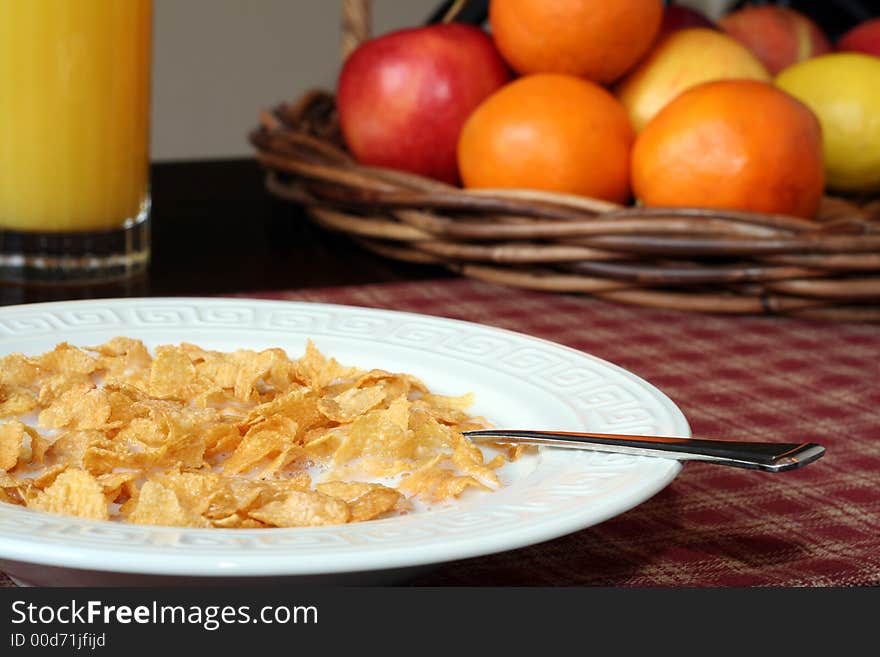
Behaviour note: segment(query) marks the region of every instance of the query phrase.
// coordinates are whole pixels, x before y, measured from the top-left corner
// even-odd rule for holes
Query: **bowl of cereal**
[[[470,442],[463,432],[496,426],[689,437],[689,426],[679,409],[662,392],[626,370],[584,353],[537,338],[474,323],[394,311],[301,302],[231,299],[153,298],[58,302],[0,308],[0,568],[19,584],[81,586],[279,582],[351,584],[391,583],[443,562],[527,546],[594,525],[640,504],[672,481],[682,466],[668,459]]]

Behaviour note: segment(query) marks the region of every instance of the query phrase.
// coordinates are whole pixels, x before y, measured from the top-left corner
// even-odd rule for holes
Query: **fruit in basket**
[[[546,73],[560,73],[582,76],[600,83],[611,83],[635,65],[650,48],[659,31],[663,11],[662,0],[490,0],[489,17],[493,36],[502,54],[514,70],[521,74]]]
[[[817,117],[807,106],[770,83],[750,80],[724,80],[704,83],[685,92],[666,106],[642,131],[633,147],[632,182],[635,195],[646,207],[705,207],[812,217],[817,211],[824,189],[821,128]]]
[[[829,54],[799,63],[781,72],[775,80],[778,86],[807,104],[817,115],[822,125],[827,183],[829,188],[841,192],[880,192],[880,59],[867,54],[846,52]]]
[[[689,7],[681,5],[667,5],[664,10],[663,17],[659,34],[661,37],[674,31],[682,29],[697,28],[718,29],[714,22],[703,14]]]
[[[799,61],[832,51],[832,46],[822,31],[811,18],[793,9],[776,5],[747,5],[720,18],[718,24],[724,31],[740,41],[755,53],[773,75]]]
[[[880,18],[874,18],[863,22],[855,26],[841,36],[836,45],[838,51],[859,52],[880,57]]]
[[[720,79],[742,78],[770,81],[771,77],[762,63],[744,46],[736,40],[722,32],[701,28],[689,28],[676,31],[661,39],[644,60],[616,86],[615,92],[625,107],[636,130],[641,131],[650,120],[667,104],[685,90],[703,82]]]
[[[473,188],[527,188],[583,195],[623,203],[629,200],[629,159],[634,133],[623,107],[611,93],[599,85],[579,77],[559,74],[536,74],[522,77],[496,92],[477,108],[463,128],[458,149],[460,171],[464,185]]]
[[[511,74],[489,36],[477,27],[461,24],[441,24],[402,30],[369,40],[360,46],[349,56],[340,73],[337,89],[337,101],[340,125],[345,143],[356,159],[364,164],[407,171],[454,184],[458,182],[456,148],[461,127],[474,108],[493,92],[509,81]]]

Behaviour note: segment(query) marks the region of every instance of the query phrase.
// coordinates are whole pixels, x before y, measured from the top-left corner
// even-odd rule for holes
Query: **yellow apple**
[[[854,52],[841,52],[823,55],[802,61],[782,71],[776,78],[777,86],[800,100],[814,111],[822,126],[824,159],[827,185],[832,190],[845,193],[880,193],[880,57]]]
[[[644,60],[616,86],[615,93],[626,109],[636,131],[640,132],[661,109],[684,91],[704,82],[725,79],[751,79],[771,82],[771,76],[763,64],[744,46],[735,39],[719,31],[705,28],[689,28],[673,32],[660,39]]]

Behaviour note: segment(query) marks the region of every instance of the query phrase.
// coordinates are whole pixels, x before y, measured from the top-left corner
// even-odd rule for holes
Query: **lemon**
[[[827,188],[839,192],[868,193],[880,191],[880,58],[860,53],[834,53],[805,60],[780,72],[775,81],[778,87],[799,99],[811,108],[819,118],[823,131],[824,162]]]

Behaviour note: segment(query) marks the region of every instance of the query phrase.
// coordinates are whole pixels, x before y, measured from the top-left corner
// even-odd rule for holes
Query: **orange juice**
[[[148,204],[150,50],[152,25],[152,0],[0,0],[0,229],[47,232],[107,230],[132,224],[144,218]]]

